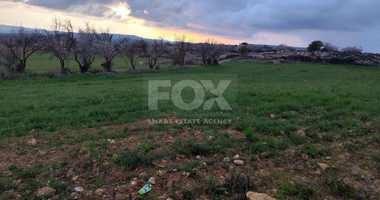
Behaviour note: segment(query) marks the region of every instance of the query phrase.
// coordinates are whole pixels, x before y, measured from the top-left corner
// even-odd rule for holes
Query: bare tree
[[[38,41],[36,33],[29,31],[22,27],[19,27],[13,34],[13,35],[1,41],[2,46],[2,51],[4,51],[3,56],[5,56],[3,62],[5,62],[9,70],[18,73],[24,73],[25,69],[27,65],[27,61],[30,57],[33,54],[37,51],[38,47]],[[13,65],[15,65],[13,69]]]
[[[321,49],[322,51],[327,52],[339,52],[339,47],[330,43],[327,42],[326,41]]]
[[[117,55],[118,56],[121,52],[122,50],[119,43],[113,41],[113,34],[110,33],[109,30],[105,30],[107,31],[99,31],[101,32],[96,35],[96,44],[97,54],[103,59],[103,63],[101,64],[106,72],[111,72],[112,70],[113,65],[113,61]]]
[[[175,38],[176,41],[173,50],[173,62],[175,65],[177,64],[181,66],[184,66],[186,63],[186,56],[189,51],[190,51],[191,45],[188,41],[188,37],[185,35],[176,35]]]
[[[342,48],[342,52],[344,53],[351,54],[361,54],[363,51],[362,47],[361,47],[351,46],[353,47],[348,47]]]
[[[80,29],[75,41],[75,46],[73,51],[75,60],[78,64],[80,69],[80,72],[83,73],[87,72],[91,67],[91,66],[95,59],[96,54],[95,41],[96,32],[94,28],[91,27],[89,23],[86,23],[86,25],[84,29]]]
[[[140,41],[132,40],[129,38],[125,38],[123,39],[122,39],[120,43],[121,43],[122,53],[124,55],[127,57],[134,71],[136,70],[136,59],[141,53],[141,46]]]
[[[156,67],[158,59],[164,54],[166,48],[164,43],[162,39],[159,41],[155,40],[151,43],[148,43],[144,41],[143,40],[141,44],[142,51],[144,56],[148,58],[148,63],[151,70],[152,70]]]
[[[52,57],[56,57],[59,61],[61,66],[61,72],[66,74],[69,70],[66,67],[66,63],[75,45],[74,35],[72,23],[69,19],[63,20],[59,18],[55,17],[52,21],[51,27],[53,31],[44,31],[44,42],[43,46],[46,52],[52,53]]]
[[[242,43],[238,46],[237,51],[240,55],[244,57],[248,52],[249,50],[248,43],[244,42]]]

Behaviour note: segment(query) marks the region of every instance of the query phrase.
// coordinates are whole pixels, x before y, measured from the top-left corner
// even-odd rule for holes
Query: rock
[[[238,166],[243,166],[244,165],[244,161],[242,160],[234,160],[234,164]]]
[[[42,156],[46,155],[46,152],[41,150],[38,150],[38,155]]]
[[[208,140],[212,140],[213,138],[213,136],[209,136],[208,139]]]
[[[225,162],[230,162],[230,158],[226,157],[222,160]]]
[[[99,188],[99,189],[96,190],[95,193],[97,196],[102,196],[104,192],[104,190]]]
[[[202,159],[200,155],[196,156],[196,159],[201,160]]]
[[[202,164],[203,167],[206,167],[207,165],[206,161],[205,163],[204,161]]]
[[[29,140],[27,143],[28,146],[33,146],[37,145],[37,140],[33,138],[34,139]]]
[[[162,170],[158,170],[157,173],[158,176],[162,177],[165,173],[166,172]]]
[[[137,182],[136,181],[132,181],[131,184],[133,186],[137,185]]]
[[[238,155],[236,155],[232,158],[235,160],[239,159],[241,157]]]
[[[261,193],[251,192],[249,192],[245,195],[251,200],[275,200],[275,199],[265,194]]]
[[[270,118],[275,118],[276,116],[274,114],[270,114]]]
[[[169,197],[170,198],[165,199],[168,200],[173,200],[173,199]]]
[[[78,180],[78,176],[76,176],[72,178],[72,181],[75,182]]]
[[[146,176],[146,172],[143,172],[139,174],[139,178],[144,178]]]
[[[307,136],[306,135],[305,131],[301,129],[302,130],[298,130],[297,133],[303,137]]]
[[[324,163],[317,163],[322,170],[325,170],[330,166]]]
[[[86,159],[90,158],[90,150],[88,148],[84,148],[79,151],[78,158],[82,158]]]
[[[154,177],[150,177],[148,181],[150,183],[153,185],[157,184],[156,183],[156,182]]]
[[[13,182],[14,185],[18,185],[23,181],[20,179]]]
[[[302,154],[302,158],[304,161],[308,161],[309,159],[308,155],[304,154]]]
[[[37,191],[37,197],[51,197],[55,195],[56,194],[56,190],[53,188],[49,187],[45,187],[40,189]]]

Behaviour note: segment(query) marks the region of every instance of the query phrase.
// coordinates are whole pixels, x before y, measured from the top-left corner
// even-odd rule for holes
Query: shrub
[[[316,51],[320,51],[324,44],[322,41],[316,40],[318,41],[313,41],[313,42],[309,44],[308,48],[307,48],[309,52]]]

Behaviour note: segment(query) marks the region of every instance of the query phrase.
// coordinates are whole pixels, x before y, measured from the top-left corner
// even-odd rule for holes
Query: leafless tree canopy
[[[184,66],[186,63],[186,56],[189,51],[190,51],[191,45],[188,41],[188,37],[185,35],[176,35],[175,41],[176,39],[176,41],[174,45],[173,52],[173,64],[175,65]]]
[[[3,64],[6,65],[9,70],[19,73],[23,73],[27,65],[27,61],[30,56],[37,51],[38,47],[38,39],[36,33],[29,31],[22,27],[15,31],[12,37],[9,37],[1,41],[1,48],[3,60]]]
[[[239,45],[237,49],[237,52],[242,56],[246,56],[249,50],[248,45],[247,43],[243,43]]]
[[[136,70],[137,61],[137,57],[141,54],[141,41],[135,41],[128,38],[125,38],[120,41],[121,45],[121,49],[122,49],[121,53],[127,57],[134,71]]]
[[[341,49],[337,46],[327,42],[325,42],[321,50],[325,52],[339,52],[339,49]]]
[[[97,55],[101,57],[103,60],[102,65],[105,71],[110,72],[112,71],[112,68],[114,63],[113,62],[116,56],[117,56],[121,53],[122,49],[119,43],[113,41],[113,36],[115,36],[108,31],[110,30],[105,30],[107,31],[101,31],[100,33],[96,34],[96,42],[95,46],[97,53]]]
[[[142,46],[143,55],[148,58],[148,61],[149,67],[151,70],[155,69],[156,66],[157,68],[157,62],[159,58],[163,55],[166,49],[166,45],[164,43],[162,39],[159,41],[156,40],[152,42],[154,43],[148,43],[144,41],[143,40],[141,48]]]
[[[362,47],[351,46],[353,47],[348,47],[342,48],[342,52],[350,54],[361,54],[363,51]]]
[[[218,43],[212,40],[207,40],[206,42],[198,44],[197,46],[197,50],[200,55],[201,55],[203,64],[206,65],[218,65],[218,61],[219,57],[223,54],[224,50],[224,49],[223,45],[217,44]]]
[[[50,53],[60,61],[62,74],[68,71],[65,67],[66,62],[72,51],[75,46],[75,42],[73,28],[72,24],[70,20],[63,20],[57,17],[52,20],[52,31],[45,31],[44,38],[43,46],[46,52]]]
[[[80,29],[76,38],[75,39],[75,46],[73,52],[75,61],[78,63],[81,72],[84,73],[88,71],[91,67],[91,66],[95,59],[96,51],[95,44],[96,34],[97,34],[95,29],[91,27],[89,23],[86,23],[86,25],[84,29]]]

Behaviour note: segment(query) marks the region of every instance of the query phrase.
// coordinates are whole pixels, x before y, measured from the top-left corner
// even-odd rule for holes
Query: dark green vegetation
[[[211,67],[198,67],[141,74],[113,75],[85,74],[54,77],[35,76],[0,82],[0,148],[5,151],[11,144],[18,143],[17,156],[29,155],[30,147],[25,147],[26,141],[13,138],[21,136],[32,137],[48,143],[38,143],[36,148],[63,152],[60,161],[24,169],[7,166],[5,170],[14,175],[0,175],[0,193],[10,198],[16,193],[32,198],[35,191],[49,180],[61,198],[69,197],[73,186],[71,179],[54,175],[50,166],[64,174],[72,167],[77,175],[93,172],[79,169],[91,168],[91,164],[76,161],[78,152],[84,147],[89,149],[89,160],[97,160],[98,164],[107,161],[110,165],[99,165],[94,176],[85,180],[90,191],[107,185],[107,172],[114,168],[126,167],[130,175],[116,183],[123,184],[140,175],[132,170],[148,171],[145,176],[140,177],[143,183],[159,169],[171,170],[175,168],[180,172],[189,172],[194,188],[184,188],[185,184],[172,184],[173,191],[180,190],[183,198],[198,198],[204,191],[211,198],[227,199],[235,195],[244,194],[247,189],[271,194],[278,199],[320,199],[327,195],[342,199],[377,199],[377,195],[372,175],[378,173],[380,121],[380,68],[302,63],[271,64],[252,62],[235,62]],[[233,79],[234,83],[224,95],[234,110],[226,112],[214,107],[212,111],[187,111],[179,110],[169,101],[160,102],[159,111],[148,111],[147,80],[168,79],[174,83],[181,80],[225,80]],[[118,128],[113,133],[101,127],[172,116],[179,118],[212,118],[233,119],[232,124],[174,125],[156,125],[148,127],[136,125]],[[224,157],[231,157],[239,153],[246,164],[236,172],[223,162]],[[320,169],[317,163],[327,163],[334,171]],[[194,95],[186,89],[182,95],[190,102]],[[228,128],[242,133],[243,138],[228,134]],[[215,168],[223,170],[226,180],[220,180]],[[154,190],[149,198],[155,199],[162,191]],[[45,180],[24,187],[35,178]],[[123,145],[122,139],[140,137]],[[169,163],[163,168],[156,166],[166,159]],[[117,147],[111,148],[108,139],[114,139]],[[21,186],[16,186],[13,181],[23,179]],[[206,158],[202,162],[194,158],[198,155]],[[175,141],[166,143],[169,134]],[[178,158],[178,153],[190,159]],[[212,174],[204,175],[202,169]]]

